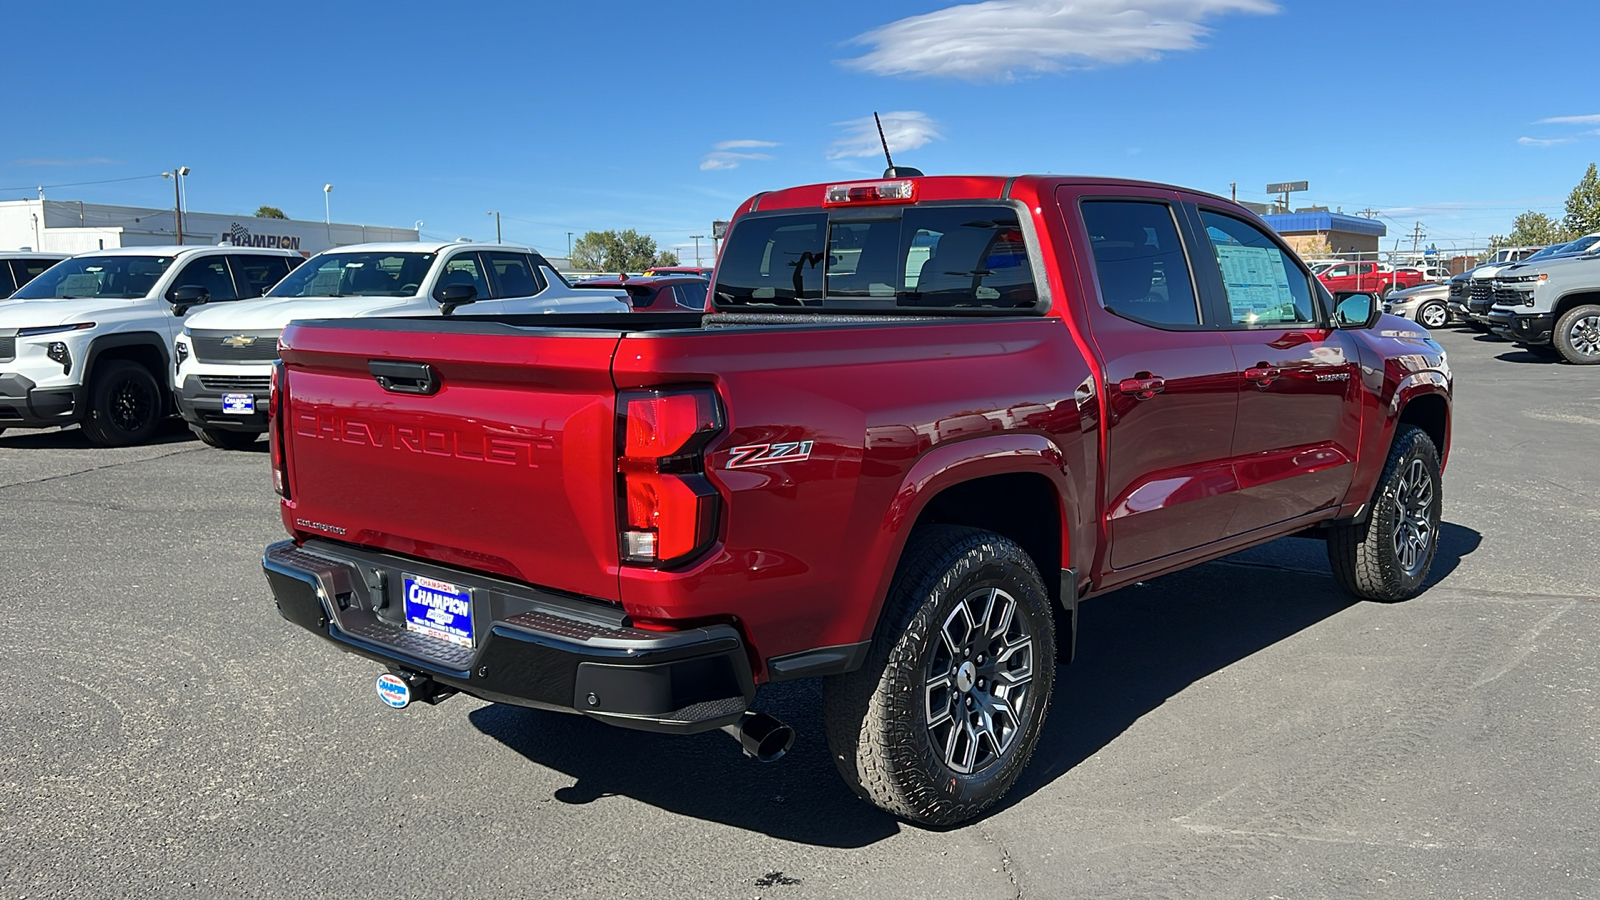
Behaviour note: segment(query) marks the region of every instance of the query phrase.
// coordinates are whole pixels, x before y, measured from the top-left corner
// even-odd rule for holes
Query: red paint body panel
[[[1090,240],[1075,204],[1082,196],[1144,198],[1181,205],[1196,196],[1170,187],[1104,178],[918,177],[916,201],[1007,198],[1032,219],[1028,250],[1050,308],[1040,315],[801,323],[706,328],[579,324],[457,325],[447,318],[394,327],[361,322],[293,324],[283,335],[290,418],[284,451],[293,497],[283,502],[284,525],[299,539],[324,536],[614,602],[654,629],[715,621],[734,622],[747,639],[758,681],[769,658],[869,639],[910,529],[941,491],[990,475],[1019,475],[1060,513],[1060,565],[1076,569],[1085,593],[1102,592],[1357,511],[1369,498],[1406,402],[1429,394],[1449,400],[1450,380],[1440,349],[1406,321],[1388,318],[1366,332],[1319,328],[1158,330],[1112,314],[1101,304]],[[705,475],[720,500],[715,543],[693,563],[673,570],[618,565],[615,411],[617,391],[707,384],[716,390],[726,422],[704,452]],[[427,362],[443,386],[429,397],[381,389],[366,368],[373,358]],[[821,207],[827,185],[812,185],[754,196],[735,213]],[[767,465],[729,469],[734,447],[810,442],[809,452]],[[1160,390],[1121,392],[1122,381],[1159,378]],[[1247,220],[1255,217],[1220,198],[1204,201]]]

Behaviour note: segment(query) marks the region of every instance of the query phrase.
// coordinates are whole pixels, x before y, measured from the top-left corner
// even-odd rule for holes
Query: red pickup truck
[[[1426,280],[1425,272],[1414,268],[1386,268],[1375,262],[1351,262],[1335,264],[1318,274],[1318,278],[1329,291],[1334,293],[1369,292],[1385,297],[1393,291],[1418,286]]]
[[[997,800],[1019,776],[1040,736],[1058,663],[1072,659],[1080,600],[1290,534],[1323,536],[1338,582],[1360,598],[1399,601],[1420,591],[1436,551],[1452,382],[1444,351],[1412,323],[1383,315],[1364,293],[1338,303],[1255,215],[1219,197],[1155,184],[1100,179],[948,176],[800,187],[757,195],[739,207],[715,273],[710,312],[331,320],[294,323],[283,333],[271,404],[271,467],[289,540],[267,548],[263,564],[282,616],[340,647],[384,664],[377,692],[394,707],[464,692],[486,700],[579,713],[620,726],[682,733],[727,728],[758,758],[779,756],[794,738],[791,729],[751,710],[760,684],[822,676],[825,733],[840,772],[863,798],[912,821],[945,825],[967,820]]]

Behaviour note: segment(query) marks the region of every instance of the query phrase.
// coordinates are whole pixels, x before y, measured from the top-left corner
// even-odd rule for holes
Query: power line
[[[160,177],[164,177],[161,173],[104,180],[43,185],[27,185],[15,187],[6,187],[0,188],[0,193],[5,193],[13,191],[23,191],[106,184],[133,181]]]

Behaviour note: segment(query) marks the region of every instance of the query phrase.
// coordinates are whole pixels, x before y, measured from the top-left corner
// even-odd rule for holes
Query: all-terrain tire
[[[981,529],[941,525],[920,528],[911,536],[889,592],[866,662],[858,671],[825,679],[823,693],[824,730],[838,771],[857,794],[890,813],[924,825],[944,827],[968,821],[999,800],[1018,779],[1039,740],[1054,685],[1055,633],[1050,598],[1032,559],[1012,541]]]
[[[1585,304],[1573,308],[1562,315],[1556,323],[1553,336],[1553,344],[1567,362],[1580,365],[1600,364],[1600,305]]]
[[[1444,327],[1449,324],[1450,314],[1445,304],[1439,301],[1424,302],[1417,310],[1416,315],[1417,322],[1430,330]]]
[[[1344,590],[1358,598],[1382,602],[1396,602],[1410,599],[1421,591],[1438,549],[1442,504],[1439,454],[1430,437],[1419,428],[1403,424],[1398,429],[1371,502],[1369,514],[1363,522],[1338,525],[1328,530],[1327,553],[1335,579]]]
[[[89,408],[81,423],[84,434],[91,443],[100,446],[125,446],[143,443],[154,435],[163,417],[165,400],[155,377],[143,366],[128,360],[109,360],[98,365],[89,391]]]
[[[207,429],[192,425],[190,429],[200,441],[213,448],[238,451],[248,449],[256,444],[261,435],[250,432],[240,432],[216,429]]]

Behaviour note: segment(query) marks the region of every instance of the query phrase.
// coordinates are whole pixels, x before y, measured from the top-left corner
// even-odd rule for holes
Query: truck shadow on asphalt
[[[1536,364],[1556,365],[1566,362],[1558,357],[1543,356],[1524,349],[1518,349],[1499,354],[1495,357],[1497,360],[1519,364],[1538,363]]]
[[[80,428],[74,426],[62,429],[26,429],[8,430],[0,436],[0,448],[13,449],[104,449],[109,450],[117,448],[99,448],[90,443]],[[199,443],[196,437],[181,420],[173,419],[163,423],[152,437],[142,445],[147,446],[191,442]],[[4,428],[4,423],[0,423],[0,428]]]
[[[1058,669],[1055,697],[1044,734],[1022,779],[992,814],[1026,799],[1112,743],[1124,731],[1190,685],[1358,604],[1311,562],[1325,557],[1319,541],[1286,539],[1249,553],[1173,574],[1083,603],[1076,662]],[[734,740],[721,733],[674,736],[627,731],[576,716],[497,705],[483,706],[468,715],[474,726],[536,764],[564,773],[576,782],[553,793],[558,802],[581,805],[609,796],[624,796],[670,812],[812,845],[846,848],[867,846],[909,827],[854,796],[835,772],[822,732],[819,682],[809,681],[765,686],[755,706],[796,727],[794,750],[776,764],[764,765],[743,758]],[[1445,523],[1430,585],[1449,574],[1481,541],[1476,530]],[[1291,566],[1260,561],[1285,559]]]

